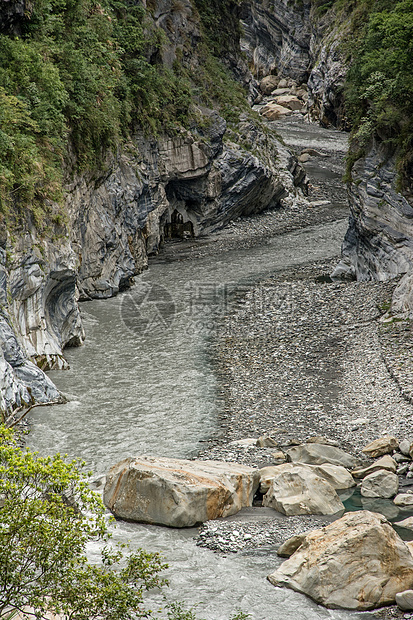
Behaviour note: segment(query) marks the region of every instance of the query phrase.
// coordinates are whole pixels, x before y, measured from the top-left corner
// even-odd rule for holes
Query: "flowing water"
[[[144,454],[181,457],[195,456],[203,441],[216,433],[219,408],[216,380],[209,350],[216,319],[228,312],[237,296],[258,280],[286,267],[337,256],[348,222],[341,220],[277,237],[263,246],[190,261],[152,264],[149,270],[137,278],[135,287],[113,299],[84,303],[81,308],[88,339],[83,347],[66,351],[71,370],[49,373],[69,401],[64,405],[36,410],[28,445],[44,454],[59,452],[83,459],[98,476],[123,457]],[[305,597],[286,589],[273,588],[265,579],[281,562],[273,549],[264,548],[225,557],[194,545],[195,529],[179,530],[119,522],[113,536],[120,541],[130,540],[132,548],[140,547],[163,553],[170,565],[167,574],[171,586],[166,593],[169,600],[179,599],[189,605],[197,605],[197,615],[208,620],[226,620],[238,608],[250,614],[251,620],[339,620],[374,617],[370,615],[322,609]],[[156,592],[149,597],[152,610],[163,603],[163,594]]]

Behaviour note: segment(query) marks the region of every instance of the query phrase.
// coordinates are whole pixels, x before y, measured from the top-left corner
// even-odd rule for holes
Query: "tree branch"
[[[16,411],[21,411],[22,408],[17,409],[13,414],[6,419],[5,424],[6,428],[12,428],[22,421],[31,410],[36,407],[46,406],[50,406],[58,404],[61,404],[60,401],[53,401],[45,403],[38,403],[32,404],[16,421],[14,418]]]

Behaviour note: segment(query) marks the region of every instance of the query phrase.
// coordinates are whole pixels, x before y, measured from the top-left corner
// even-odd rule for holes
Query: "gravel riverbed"
[[[396,281],[386,283],[333,281],[328,277],[340,257],[336,259],[316,262],[277,272],[246,293],[231,313],[220,322],[213,347],[214,362],[220,381],[221,414],[219,434],[209,441],[198,457],[232,461],[260,467],[275,463],[274,454],[278,449],[317,436],[326,437],[357,457],[367,443],[385,434],[412,439],[413,400],[412,325],[410,321],[387,321],[386,314]],[[236,221],[202,246],[188,242],[185,247],[170,247],[169,259],[201,255],[205,252],[224,251],[240,241],[252,245],[270,236],[343,216],[346,201],[338,179],[325,182],[310,177],[310,206],[300,210],[286,209]],[[234,518],[209,522],[200,529],[197,543],[221,553],[242,552],[259,547],[273,549],[293,535],[327,524],[331,519],[313,516],[286,518],[262,507],[243,511]],[[269,435],[277,446],[272,448],[241,447],[238,440]],[[412,614],[391,607],[377,612],[377,618],[413,618]],[[331,154],[333,163],[339,165],[339,151]],[[332,182],[334,186],[334,201],[329,200]]]

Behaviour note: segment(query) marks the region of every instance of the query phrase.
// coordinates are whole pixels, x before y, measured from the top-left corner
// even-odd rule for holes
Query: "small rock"
[[[257,444],[257,440],[253,438],[243,438],[245,439],[234,440],[236,441],[232,441],[228,444],[231,446],[235,446],[243,448],[247,448],[258,445]]]
[[[395,452],[397,453],[393,454],[393,458],[396,462],[397,463],[410,463],[411,459],[408,457],[400,453]]]
[[[278,96],[285,95],[290,93],[290,89],[288,88],[278,88],[273,91],[272,91],[271,95],[276,97]]]
[[[369,466],[364,468],[359,468],[352,471],[352,475],[356,478],[363,478],[368,475],[376,471],[380,470],[386,470],[395,473],[397,466],[395,461],[390,455],[386,455],[381,458]]]
[[[396,602],[400,609],[404,611],[409,611],[413,610],[413,590],[406,590],[400,593],[396,593],[395,598]]]
[[[395,505],[404,508],[413,508],[413,494],[407,493],[401,493],[395,497],[393,501]]]
[[[406,528],[407,529],[412,529],[413,531],[413,517],[407,517],[407,518],[401,521],[396,522],[395,525]]]
[[[269,436],[260,436],[256,441],[256,446],[259,447],[263,448],[268,447],[272,448],[277,447],[277,443],[274,439]]]
[[[285,557],[289,558],[299,548],[309,532],[307,532],[296,535],[293,536],[287,540],[279,547],[277,551],[277,555],[281,557]]]
[[[366,455],[375,458],[383,455],[392,453],[393,450],[398,448],[398,441],[396,437],[392,436],[385,436],[377,439],[365,446],[362,451]]]
[[[285,94],[287,95],[283,95],[276,97],[276,102],[277,104],[282,106],[291,110],[301,110],[302,106],[302,101],[297,97],[293,95],[289,95]]]
[[[399,486],[399,480],[397,475],[391,472],[384,470],[379,470],[370,474],[363,479],[361,490],[361,495],[365,497],[374,498],[386,498],[388,499],[393,497],[397,494]]]
[[[315,436],[306,439],[306,443],[313,443],[338,447],[340,446],[339,442],[330,439],[322,436]],[[329,201],[323,201],[324,204],[329,203]]]
[[[412,446],[412,442],[411,441],[407,439],[403,439],[400,443],[399,445],[399,449],[401,453],[405,456],[410,456],[410,451]]]

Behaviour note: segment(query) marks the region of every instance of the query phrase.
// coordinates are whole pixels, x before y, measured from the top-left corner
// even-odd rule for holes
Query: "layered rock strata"
[[[29,220],[17,240],[1,230],[0,299],[2,317],[14,335],[23,359],[35,363],[43,369],[66,368],[63,347],[80,345],[84,338],[77,300],[109,297],[131,285],[134,276],[146,268],[149,255],[157,252],[164,238],[198,236],[224,225],[233,218],[300,201],[302,197],[300,189],[305,176],[296,159],[278,140],[244,114],[228,129],[224,119],[215,111],[199,108],[201,123],[190,131],[182,129],[171,136],[161,135],[151,139],[143,132],[133,134],[129,144],[116,154],[108,154],[104,170],[72,177],[66,188],[66,223],[55,227],[52,235],[41,237]],[[162,48],[162,63],[170,68],[179,54],[194,67],[201,62],[196,51],[200,38],[199,15],[189,0],[179,4],[168,0],[155,4],[152,15],[155,26],[165,31],[166,41]],[[7,411],[19,405],[22,399],[15,395],[16,365],[11,364],[3,378],[2,395]],[[246,67],[240,61],[237,71],[248,82]],[[1,336],[0,343],[4,356],[7,348],[6,340]],[[186,58],[190,48],[192,56]]]

